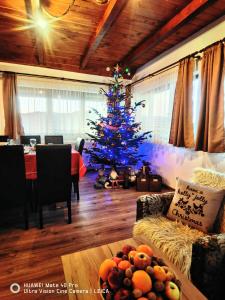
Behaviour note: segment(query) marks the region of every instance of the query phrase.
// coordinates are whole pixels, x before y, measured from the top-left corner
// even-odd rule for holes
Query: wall
[[[0,60],[0,71],[6,71],[18,73],[29,74],[48,76],[61,78],[78,80],[91,81],[99,83],[109,83],[111,79],[110,77],[106,77],[94,75],[85,74],[81,73],[65,71],[47,68],[41,67],[31,66],[18,64],[2,62]]]
[[[213,169],[219,172],[225,173],[225,153],[218,154],[206,153],[183,148],[174,147],[171,145],[147,144],[141,146],[141,152],[146,155],[146,159],[150,161],[152,165],[153,172],[159,174],[163,177],[164,183],[171,187],[175,188],[176,181],[176,177],[180,177],[186,180],[190,180],[193,172],[193,169],[197,167],[201,167]]]
[[[180,177],[189,180],[191,177],[194,168],[199,167],[210,168],[225,173],[225,153],[215,154],[205,153],[201,151],[196,151],[188,149],[175,147],[171,145],[146,144],[141,147],[141,152],[147,155],[147,159],[152,163],[153,171],[156,172],[162,176],[166,184],[174,188],[176,181],[176,177]],[[225,37],[225,16],[207,28],[196,34],[190,39],[184,41],[179,45],[168,51],[162,55],[156,60],[151,61],[139,69],[137,71],[133,79],[134,81],[143,77],[173,63],[180,59],[213,43]]]

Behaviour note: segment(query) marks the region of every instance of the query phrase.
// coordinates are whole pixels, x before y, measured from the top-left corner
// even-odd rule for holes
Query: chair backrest
[[[0,135],[0,142],[7,142],[7,141],[9,138],[9,136],[7,135]]]
[[[76,142],[75,143],[75,148],[80,154],[81,156],[82,154],[85,142],[85,140],[81,138],[77,138]]]
[[[61,135],[46,135],[45,138],[45,144],[63,144],[63,136]]]
[[[41,144],[41,136],[39,135],[23,135],[25,136],[21,136],[20,139],[20,143],[24,145],[30,145],[30,139],[36,139],[36,143],[39,144]]]
[[[25,171],[24,154],[23,145],[13,145],[11,146],[4,146],[0,147],[0,206],[5,208],[23,205],[26,200],[27,195],[26,192],[26,182]]]
[[[39,202],[42,204],[48,204],[56,202],[61,202],[70,200],[71,194],[71,145],[37,145],[36,149],[37,167],[37,189]]]

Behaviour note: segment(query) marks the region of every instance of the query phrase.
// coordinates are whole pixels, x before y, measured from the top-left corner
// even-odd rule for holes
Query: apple
[[[162,267],[164,270],[166,274],[166,281],[173,281],[171,280],[175,279],[175,275],[173,271],[171,270],[166,266],[162,266]]]
[[[180,293],[179,289],[175,283],[171,281],[167,281],[165,285],[165,294],[169,300],[179,300],[180,298]]]
[[[150,266],[151,262],[151,258],[145,253],[139,252],[134,256],[134,266],[138,268],[139,269],[144,269],[148,266]]]
[[[137,254],[137,251],[133,250],[129,252],[128,257],[129,261],[133,264],[135,255]]]
[[[138,246],[136,251],[139,252],[143,252],[147,254],[147,255],[151,257],[153,256],[153,252],[152,247],[151,249],[148,245],[142,244],[144,245],[140,245]]]

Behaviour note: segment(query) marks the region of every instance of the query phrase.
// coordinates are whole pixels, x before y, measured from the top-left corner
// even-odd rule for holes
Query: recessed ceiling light
[[[49,34],[50,27],[50,23],[48,19],[43,15],[41,11],[37,11],[33,18],[33,22],[34,26],[39,33],[44,36],[45,34],[45,36]]]
[[[48,23],[45,19],[41,18],[38,18],[36,22],[37,26],[41,28],[42,29],[47,29],[48,25]]]
[[[44,18],[42,14],[38,13],[35,17],[34,20],[35,24],[38,28],[44,30],[42,29],[47,29],[49,25],[48,21]]]

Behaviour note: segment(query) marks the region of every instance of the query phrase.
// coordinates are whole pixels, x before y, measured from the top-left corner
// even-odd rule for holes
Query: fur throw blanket
[[[217,172],[213,170],[209,169],[199,168],[195,168],[193,174],[192,181],[199,184],[214,188],[219,189],[225,189],[225,174],[223,173]]]
[[[202,232],[184,225],[180,222],[172,221],[162,216],[153,216],[151,217],[147,217],[137,222],[136,223],[133,230],[133,237],[140,235],[144,236],[145,238],[149,240],[165,254],[171,262],[175,264],[182,272],[190,278],[190,272],[192,253],[192,245],[196,240],[205,234]]]

